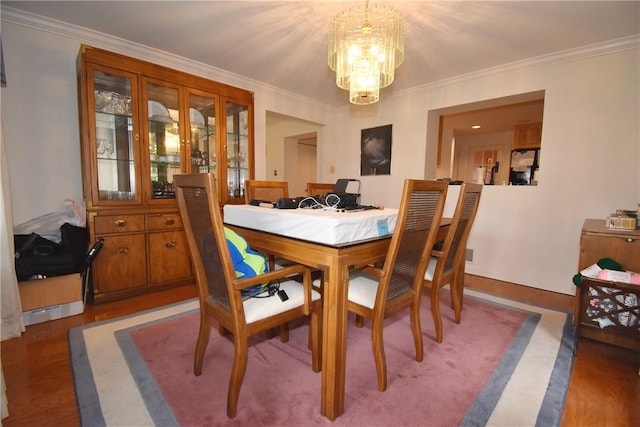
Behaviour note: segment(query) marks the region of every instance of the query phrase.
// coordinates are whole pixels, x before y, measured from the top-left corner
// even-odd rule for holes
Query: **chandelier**
[[[369,0],[363,5],[355,6],[345,10],[336,15],[329,25],[328,44],[328,65],[336,74],[336,83],[338,87],[349,91],[349,99],[352,104],[367,105],[379,101],[379,89],[390,85],[394,80],[394,71],[404,60],[404,23],[399,11],[392,7],[380,4],[369,5]]]

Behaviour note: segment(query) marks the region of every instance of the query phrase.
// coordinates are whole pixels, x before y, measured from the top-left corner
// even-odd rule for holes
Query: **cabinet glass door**
[[[169,87],[148,82],[146,86],[147,103],[148,145],[150,186],[151,190],[150,195],[151,200],[166,199],[175,199],[175,194],[172,175],[181,173],[181,144],[182,140],[180,126],[179,91],[177,87]]]
[[[241,105],[233,102],[227,101],[225,105],[226,116],[227,178],[227,199],[244,198],[244,181],[250,179],[249,174],[250,155],[249,138],[250,126],[249,107],[246,105]]]
[[[216,100],[214,96],[191,93],[188,96],[189,109],[190,157],[190,171],[193,173],[214,173],[218,179],[218,158],[216,138],[216,110],[215,106]]]
[[[93,95],[95,118],[95,145],[91,150],[96,159],[97,181],[97,199],[94,203],[109,201],[138,200],[136,189],[136,152],[134,138],[132,102],[132,78],[94,69],[92,74],[93,78]]]

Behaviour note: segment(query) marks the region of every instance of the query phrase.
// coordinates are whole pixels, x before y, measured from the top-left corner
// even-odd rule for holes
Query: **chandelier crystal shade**
[[[368,1],[363,5],[355,6],[341,12],[335,16],[329,26],[328,43],[328,65],[336,74],[336,83],[338,87],[349,91],[349,99],[352,104],[365,105],[379,101],[379,90],[391,84],[394,80],[395,69],[404,61],[404,21],[398,10],[390,6],[379,4],[370,5]]]

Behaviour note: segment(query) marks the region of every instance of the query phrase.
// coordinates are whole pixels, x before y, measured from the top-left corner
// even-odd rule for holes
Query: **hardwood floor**
[[[120,301],[86,306],[84,314],[30,326],[21,337],[1,342],[2,367],[5,377],[10,416],[2,421],[3,427],[32,426],[79,426],[79,420],[68,352],[67,332],[70,328],[93,322],[100,321],[195,297],[196,291],[193,285]],[[640,354],[587,339],[582,339],[574,363],[561,426],[636,426],[640,424]]]

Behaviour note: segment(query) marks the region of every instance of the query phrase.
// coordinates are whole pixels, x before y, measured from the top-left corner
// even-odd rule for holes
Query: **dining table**
[[[388,208],[341,212],[336,210],[330,211],[319,209],[279,209],[249,205],[224,205],[224,224],[244,236],[252,249],[323,271],[323,318],[321,392],[321,414],[333,421],[344,413],[347,331],[347,294],[350,269],[382,261],[386,254],[395,226],[398,210]],[[440,233],[445,233],[450,220],[443,219]]]

